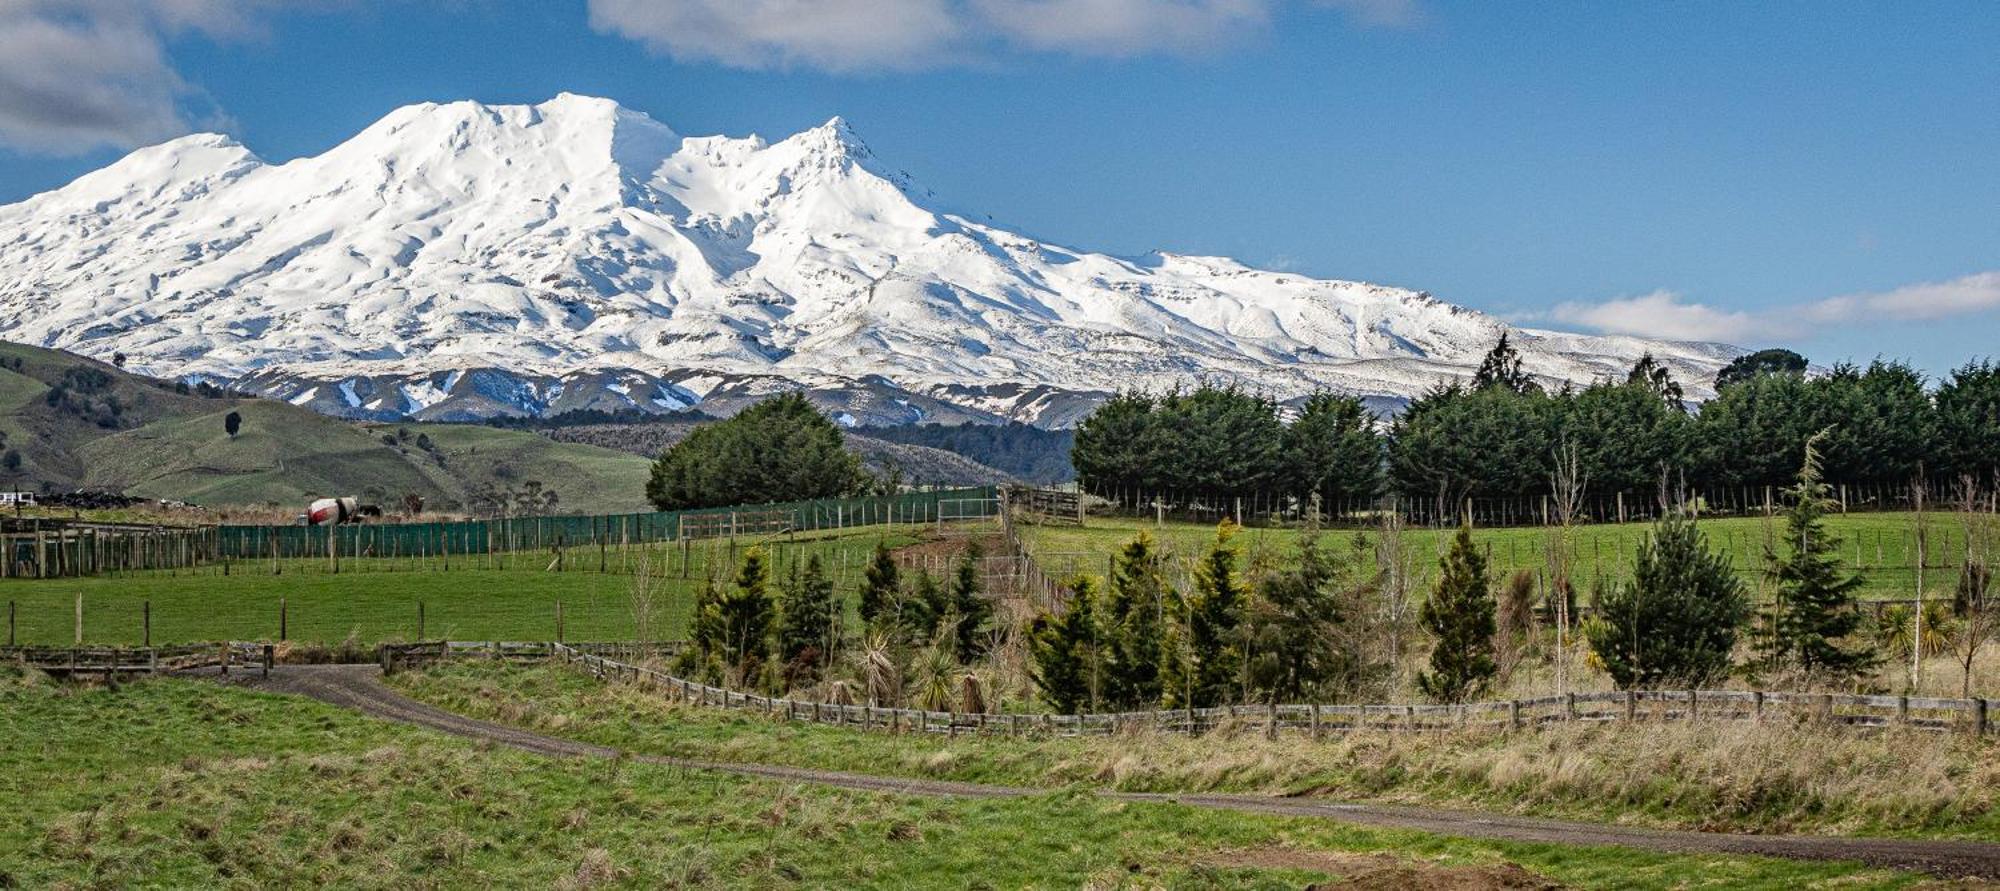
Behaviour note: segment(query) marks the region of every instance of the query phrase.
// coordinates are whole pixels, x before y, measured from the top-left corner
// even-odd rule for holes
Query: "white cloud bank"
[[[1153,53],[1201,53],[1268,27],[1274,16],[1297,0],[589,0],[590,23],[597,30],[637,41],[676,60],[714,62],[738,68],[812,68],[836,72],[925,69],[975,59],[995,51],[1051,52],[1077,56],[1123,58]],[[1418,0],[1313,0],[1308,6],[1338,10],[1360,26],[1407,27],[1423,20]]]
[[[1679,292],[1663,291],[1593,303],[1574,302],[1559,304],[1547,316],[1554,321],[1607,333],[1689,340],[1737,342],[1802,337],[1831,326],[1883,322],[1927,321],[2000,311],[2000,271],[1987,271],[1944,281],[1913,284],[1884,291],[1838,296],[1802,304],[1752,311],[1727,310],[1688,301]]]
[[[36,153],[72,153],[103,146],[130,147],[184,134],[193,126],[211,124],[217,112],[191,114],[189,108],[212,104],[179,74],[167,54],[165,42],[172,35],[197,32],[216,38],[241,38],[259,33],[261,14],[284,0],[0,0],[0,144]]]

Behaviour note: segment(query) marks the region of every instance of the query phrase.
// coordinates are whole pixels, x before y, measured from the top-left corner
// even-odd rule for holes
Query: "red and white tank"
[[[356,499],[349,497],[340,498],[320,498],[310,503],[306,517],[309,525],[337,524],[347,522],[356,515],[357,507]]]

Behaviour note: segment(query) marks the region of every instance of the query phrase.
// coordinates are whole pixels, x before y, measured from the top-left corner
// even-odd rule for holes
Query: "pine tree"
[[[799,572],[795,561],[792,580],[783,588],[784,600],[780,605],[779,658],[785,665],[788,679],[795,682],[815,677],[831,661],[836,643],[835,624],[840,611],[839,601],[835,598],[832,581],[827,577],[820,554],[813,554],[806,560],[803,573]]]
[[[716,603],[719,621],[717,629],[720,636],[718,651],[723,664],[735,673],[739,682],[750,683],[764,659],[767,649],[767,639],[775,619],[774,602],[769,591],[768,566],[761,550],[753,548],[747,552],[733,585],[722,591]]]
[[[1103,615],[1105,646],[1103,700],[1115,708],[1141,707],[1161,702],[1164,612],[1170,592],[1152,536],[1143,531],[1122,549],[1114,560]]]
[[[1684,390],[1672,376],[1670,370],[1655,359],[1651,353],[1647,351],[1628,373],[1626,384],[1641,386],[1649,390],[1662,399],[1666,405],[1678,411],[1684,411]]]
[[[1236,699],[1242,678],[1242,643],[1239,633],[1248,593],[1237,573],[1237,550],[1229,542],[1238,528],[1226,518],[1218,527],[1214,543],[1196,568],[1193,594],[1187,598],[1183,608],[1185,630],[1172,635],[1168,700],[1177,706],[1205,708]]]
[[[1035,618],[1029,627],[1028,640],[1032,677],[1043,699],[1060,713],[1074,714],[1097,705],[1101,688],[1103,641],[1096,613],[1097,595],[1088,577],[1079,577],[1073,584],[1069,603],[1060,615],[1043,614]]]
[[[1498,387],[1520,394],[1539,393],[1542,389],[1523,369],[1519,352],[1511,345],[1508,331],[1503,331],[1499,340],[1484,358],[1473,379],[1472,389],[1479,390]]]
[[[1821,437],[1816,434],[1805,442],[1805,459],[1796,484],[1786,491],[1790,506],[1787,512],[1786,553],[1767,552],[1766,561],[1778,592],[1760,642],[1767,665],[1773,668],[1795,667],[1808,673],[1847,678],[1874,666],[1876,657],[1869,641],[1856,639],[1850,647],[1841,645],[1860,628],[1861,618],[1855,593],[1865,580],[1859,575],[1847,575],[1841,570],[1840,540],[1825,529],[1824,520],[1830,499],[1830,487],[1823,481],[1818,444]]]
[[[992,605],[981,593],[980,573],[984,554],[975,542],[969,546],[957,565],[947,593],[946,602],[952,625],[951,631],[959,658],[971,659],[983,650],[979,636],[992,616]]]
[[[1436,587],[1419,612],[1419,620],[1437,639],[1430,660],[1430,669],[1420,674],[1417,682],[1425,694],[1441,702],[1458,703],[1482,694],[1498,671],[1493,658],[1493,640],[1496,630],[1496,605],[1491,589],[1485,558],[1473,543],[1469,521],[1461,525],[1451,547],[1440,563],[1442,571]]]
[[[1341,636],[1345,620],[1343,576],[1344,565],[1324,550],[1316,529],[1309,529],[1299,538],[1299,558],[1296,566],[1270,574],[1261,581],[1245,621],[1246,669],[1251,687],[1267,702],[1293,702],[1316,698],[1343,685],[1357,672],[1358,655]]]
[[[952,609],[947,592],[929,572],[920,570],[911,586],[898,600],[896,611],[897,624],[901,626],[905,639],[917,642],[930,640]]]
[[[878,620],[893,612],[900,587],[899,569],[892,552],[885,542],[877,542],[870,563],[864,568],[864,577],[858,598],[858,609],[861,620],[866,625],[873,627]]]
[[[1656,526],[1637,552],[1632,582],[1611,587],[1600,599],[1598,620],[1585,627],[1592,648],[1620,689],[1698,687],[1726,676],[1731,668],[1731,654],[1750,609],[1743,582],[1726,557],[1710,551],[1694,520],[1671,515]]]
[[[685,676],[698,677],[712,682],[721,680],[723,647],[726,636],[722,607],[722,591],[711,575],[697,593],[689,624],[689,644],[674,661],[675,672]]]

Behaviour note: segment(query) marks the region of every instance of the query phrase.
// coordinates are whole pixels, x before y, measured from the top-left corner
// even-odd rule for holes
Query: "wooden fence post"
[[[1623,711],[1624,721],[1629,724],[1636,722],[1637,700],[1636,691],[1626,690],[1623,695]]]
[[[425,622],[426,618],[424,601],[420,599],[417,602],[417,609],[418,617],[416,639],[420,641],[424,638],[425,630]]]
[[[8,646],[11,648],[16,646],[16,614],[17,608],[15,600],[10,600],[8,604]]]
[[[150,600],[145,600],[142,605],[142,645],[151,648],[150,623]],[[11,630],[11,614],[10,616],[10,632]],[[10,645],[11,643],[11,632],[10,634]]]
[[[279,640],[282,641],[288,640],[288,599],[283,596],[280,597],[279,634]]]
[[[1831,694],[1821,694],[1818,698],[1818,707],[1819,719],[1824,722],[1831,722],[1833,717],[1833,698]]]
[[[1895,724],[1899,726],[1907,725],[1909,718],[1909,695],[1900,695],[1897,699],[1897,703],[1895,720]]]
[[[1520,700],[1516,699],[1508,702],[1509,722],[1511,728],[1519,728],[1522,724],[1522,704]]]
[[[83,626],[83,595],[79,590],[74,597],[74,646],[82,646],[84,637]]]
[[[274,663],[274,653],[275,649],[274,645],[266,643],[262,647],[262,676],[268,679]]]
[[[1755,691],[1752,693],[1753,703],[1753,722],[1761,724],[1764,718],[1765,704],[1765,694],[1761,691]]]
[[[1564,696],[1565,720],[1573,721],[1577,719],[1578,715],[1577,702],[1577,695],[1573,692],[1566,692]]]
[[[564,642],[564,618],[562,601],[559,599],[555,601],[555,641],[560,644]]]
[[[1988,700],[1984,698],[1978,698],[1973,700],[1972,716],[1969,725],[1969,733],[1976,738],[1982,737],[1986,734],[1988,722]]]

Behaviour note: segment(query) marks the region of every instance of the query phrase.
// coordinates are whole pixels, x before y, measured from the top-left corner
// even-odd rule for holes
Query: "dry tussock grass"
[[[1517,733],[1466,731],[1448,734],[1353,733],[1318,741],[1289,737],[1273,741],[1252,736],[1188,738],[1148,733],[1086,748],[1092,758],[1072,758],[1051,767],[1053,778],[1094,781],[1132,790],[1221,789],[1416,800],[1456,797],[1488,803],[1505,800],[1518,810],[1552,810],[1613,804],[1638,817],[1701,813],[1714,828],[1788,829],[1801,824],[1828,831],[1949,825],[1992,814],[2000,791],[2000,760],[1989,746],[1952,736],[1918,731],[1866,731],[1809,724],[1725,722],[1622,725],[1570,724]]]

